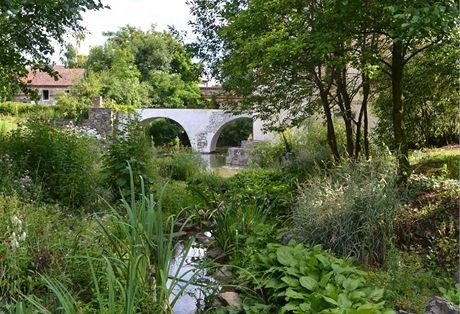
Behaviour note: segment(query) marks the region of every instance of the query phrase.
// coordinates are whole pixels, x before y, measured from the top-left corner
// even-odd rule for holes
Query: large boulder
[[[452,303],[445,300],[439,297],[433,297],[428,304],[425,309],[425,314],[460,314],[460,310],[454,305]]]

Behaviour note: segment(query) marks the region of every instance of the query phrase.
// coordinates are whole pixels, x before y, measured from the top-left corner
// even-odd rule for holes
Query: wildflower
[[[14,249],[19,248],[19,243],[15,237],[11,242],[11,247]]]
[[[39,235],[43,235],[44,234],[44,230],[40,229],[41,230],[37,230],[37,234]]]
[[[5,239],[4,242],[6,244],[8,244],[12,241],[9,239]]]
[[[19,226],[23,223],[22,222],[17,216],[13,216],[12,219],[12,224],[15,226]]]
[[[25,241],[26,237],[26,232],[23,232],[19,238],[19,241]]]
[[[2,254],[0,254],[0,260],[4,260],[5,258],[6,257]]]

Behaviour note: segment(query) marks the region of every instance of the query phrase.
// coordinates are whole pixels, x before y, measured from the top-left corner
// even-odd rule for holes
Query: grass
[[[412,154],[411,163],[413,166],[416,173],[432,176],[445,176],[448,178],[458,180],[460,175],[460,146],[449,146],[428,150],[416,151]]]
[[[385,289],[385,297],[389,306],[395,309],[402,309],[414,313],[424,313],[425,307],[433,296],[440,294],[438,287],[449,286],[445,279],[434,276],[429,270],[424,267],[422,258],[412,253],[403,252],[396,249],[393,249],[387,252],[385,270],[375,269],[368,271],[369,277],[374,284]]]

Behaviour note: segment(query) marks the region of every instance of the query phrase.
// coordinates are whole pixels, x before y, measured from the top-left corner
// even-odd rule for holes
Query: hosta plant
[[[268,244],[266,248],[254,256],[250,276],[245,275],[256,287],[265,293],[267,304],[276,304],[279,308],[279,313],[330,313],[359,314],[396,313],[392,310],[386,309],[383,298],[384,290],[371,285],[368,281],[366,272],[360,270],[352,265],[350,260],[340,259],[323,250],[320,246],[310,247],[303,244],[297,244],[292,241],[289,245],[285,246],[278,244]]]

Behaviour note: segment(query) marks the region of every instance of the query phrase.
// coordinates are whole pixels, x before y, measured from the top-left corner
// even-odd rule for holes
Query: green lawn
[[[411,160],[411,164],[414,166],[415,172],[427,175],[442,175],[452,179],[459,179],[460,171],[460,146],[448,146],[441,148],[419,151],[413,153]]]

